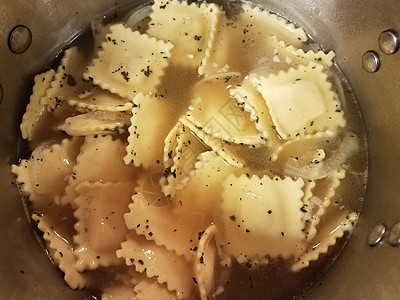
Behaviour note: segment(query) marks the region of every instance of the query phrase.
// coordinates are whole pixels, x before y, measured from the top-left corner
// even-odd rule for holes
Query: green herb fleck
[[[129,77],[129,73],[125,71],[122,71],[121,74],[126,82],[128,82],[130,78]]]
[[[148,65],[146,69],[142,69],[141,72],[143,72],[143,74],[147,77],[149,77],[153,71],[151,70],[150,69],[150,65],[149,67]]]
[[[76,82],[75,78],[71,75],[68,75],[67,78],[67,84],[70,86],[76,86]]]

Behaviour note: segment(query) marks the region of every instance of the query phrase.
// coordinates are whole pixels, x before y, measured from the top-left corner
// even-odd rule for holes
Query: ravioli
[[[92,64],[84,74],[85,79],[125,98],[131,99],[140,92],[146,93],[150,92],[154,92],[158,84],[163,73],[163,69],[168,65],[168,59],[173,45],[161,41],[125,27],[121,23],[110,27],[111,33],[106,35],[106,39],[102,45],[102,50],[98,53],[98,57],[92,61]]]

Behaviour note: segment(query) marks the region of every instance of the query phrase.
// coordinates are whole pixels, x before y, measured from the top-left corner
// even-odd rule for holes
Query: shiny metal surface
[[[396,247],[400,246],[400,222],[398,222],[391,227],[388,234],[388,242],[391,246]]]
[[[387,229],[386,225],[385,225],[381,223],[378,223],[372,227],[368,235],[367,234],[366,242],[368,245],[372,247],[377,245],[385,238],[386,234],[386,229]]]
[[[381,69],[375,73],[368,73],[362,68],[361,59],[364,52],[370,50],[381,53],[377,42],[381,32],[389,28],[400,31],[400,6],[398,0],[380,0],[378,6],[376,0],[256,0],[254,1],[287,17],[303,27],[328,50],[333,49],[337,55],[337,62],[349,80],[363,112],[369,143],[369,177],[367,193],[360,219],[348,244],[330,270],[307,296],[306,299],[397,299],[400,294],[400,269],[396,263],[400,249],[385,244],[372,248],[365,243],[369,231],[377,222],[384,222],[389,228],[400,219],[399,185],[397,179],[400,175],[398,159],[400,151],[400,80],[400,53],[381,57]],[[90,299],[88,295],[78,291],[72,291],[63,282],[61,273],[52,267],[35,237],[27,220],[9,168],[11,163],[15,163],[18,144],[19,123],[29,96],[34,74],[43,70],[49,61],[82,30],[87,27],[89,20],[102,15],[118,6],[133,1],[125,0],[103,0],[99,1],[57,0],[30,1],[26,0],[0,0],[0,83],[3,88],[4,98],[0,108],[0,116],[2,131],[0,138],[0,188],[1,192],[0,199],[0,299]],[[8,49],[7,40],[10,32],[17,24],[24,24],[32,30],[33,38],[30,48],[22,54],[14,54]]]
[[[384,31],[380,34],[379,39],[378,41],[380,50],[385,54],[390,55],[391,55],[397,52],[399,48],[399,37],[397,32],[389,29]]]
[[[379,56],[375,51],[369,50],[364,53],[362,57],[362,65],[365,71],[369,72],[370,73],[374,73],[378,71],[380,67],[380,60]]]
[[[29,28],[23,25],[18,25],[11,31],[9,36],[8,43],[10,49],[13,53],[20,54],[24,52],[30,47],[32,40],[32,34]]]

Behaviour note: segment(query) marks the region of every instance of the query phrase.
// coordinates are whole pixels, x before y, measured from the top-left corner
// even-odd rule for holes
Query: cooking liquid
[[[267,265],[252,267],[241,265],[234,260],[231,268],[229,278],[224,277],[226,270],[217,263],[217,267],[215,279],[216,285],[223,284],[224,292],[218,296],[218,299],[287,299],[304,295],[309,288],[334,261],[348,238],[348,234],[333,246],[326,255],[321,255],[318,261],[312,262],[310,266],[297,273],[290,272],[290,261],[276,260]],[[347,126],[339,136],[339,138],[348,133],[358,136],[359,150],[348,158],[346,162],[346,176],[337,190],[331,205],[341,206],[350,211],[360,211],[365,190],[367,175],[367,151],[366,136],[360,111],[351,88],[339,68],[335,66],[329,77],[340,97],[347,122]],[[159,86],[160,93],[164,93],[171,108],[169,114],[171,126],[176,123],[181,115],[185,113],[190,103],[193,86],[201,81],[196,68],[184,68],[169,64]],[[104,25],[110,22],[121,21],[144,33],[147,27],[149,8],[145,6],[141,6],[123,16],[112,15],[105,19],[94,23]],[[271,174],[284,176],[284,163],[280,161],[273,163],[260,159],[263,155],[262,151],[257,155],[244,148],[240,151],[248,152],[249,161],[247,163],[259,174]],[[71,45],[76,45],[81,49],[85,49],[85,55],[91,56],[96,55],[97,49],[94,49],[94,41],[89,32],[85,32],[76,38]],[[103,283],[107,282],[108,278],[118,271],[118,267],[103,269],[94,281],[99,284],[90,289],[95,297],[100,297]],[[33,149],[41,142],[45,140],[59,140],[66,135],[53,132],[46,132],[39,139],[32,142],[29,148]],[[240,4],[225,5],[228,15],[235,15],[239,10]],[[331,139],[332,149],[339,144],[340,140]],[[63,233],[65,238],[72,238],[73,233]],[[236,82],[240,83],[244,76],[240,76]],[[39,209],[35,207],[30,207],[31,212]],[[232,82],[225,84],[228,89]],[[161,166],[159,172],[164,173]],[[119,137],[125,139],[125,134]],[[40,208],[41,212],[48,213]]]

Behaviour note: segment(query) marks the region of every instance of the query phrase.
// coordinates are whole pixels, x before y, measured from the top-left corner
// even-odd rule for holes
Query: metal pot
[[[301,26],[327,49],[333,49],[337,54],[337,63],[348,79],[359,102],[365,123],[369,147],[369,175],[367,192],[363,209],[358,223],[347,245],[328,273],[323,276],[308,295],[306,299],[394,299],[400,296],[400,269],[396,262],[400,250],[393,247],[399,244],[400,226],[394,226],[400,219],[399,187],[396,182],[400,172],[397,161],[400,151],[400,143],[397,139],[400,134],[400,107],[398,103],[400,99],[400,53],[390,54],[391,50],[396,50],[397,37],[390,40],[390,31],[381,36],[382,40],[378,43],[380,34],[388,29],[400,31],[400,4],[395,0],[284,0],[254,0],[262,5],[286,17]],[[71,290],[65,285],[61,275],[49,262],[47,257],[37,240],[28,221],[10,170],[10,164],[17,162],[19,124],[29,97],[34,75],[43,70],[64,47],[95,18],[101,17],[111,11],[123,11],[128,3],[130,7],[140,4],[141,0],[64,1],[56,0],[35,1],[17,0],[0,0],[0,116],[2,132],[0,136],[0,200],[0,299],[92,299],[86,292]],[[386,225],[389,234],[379,242],[380,235]],[[365,242],[369,238],[370,245],[378,242],[374,248]],[[379,221],[383,226],[374,227]],[[368,49],[374,51],[363,55]]]

